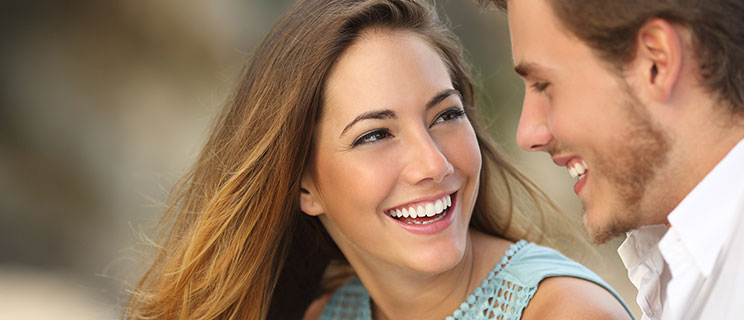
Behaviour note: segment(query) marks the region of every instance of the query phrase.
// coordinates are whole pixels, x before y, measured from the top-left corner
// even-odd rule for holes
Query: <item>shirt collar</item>
[[[693,189],[668,216],[669,221],[699,269],[705,276],[709,276],[713,268],[714,264],[734,225],[738,208],[744,208],[744,153],[744,139],[742,139]]]
[[[667,230],[666,225],[650,225],[640,227],[640,228],[627,233],[627,238],[618,248],[618,253],[626,268],[626,269],[630,269],[646,258],[647,256],[655,251],[656,246]]]

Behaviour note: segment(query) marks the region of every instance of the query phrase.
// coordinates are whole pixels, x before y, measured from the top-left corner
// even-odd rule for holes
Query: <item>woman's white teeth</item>
[[[424,217],[426,214],[424,207],[420,206],[419,205],[416,211],[417,217]]]
[[[571,177],[576,178],[585,173],[588,167],[585,161],[582,160],[580,163],[575,163],[573,167],[568,167],[569,175],[570,173]]]
[[[425,208],[426,210],[426,216],[429,217],[434,216],[434,205],[430,204],[426,204]]]
[[[406,208],[397,209],[391,210],[388,213],[393,217],[399,218],[403,217],[407,218],[430,217],[440,214],[451,206],[451,199],[450,195],[447,195],[440,199],[439,199],[432,203],[428,203],[410,207],[406,209]]]

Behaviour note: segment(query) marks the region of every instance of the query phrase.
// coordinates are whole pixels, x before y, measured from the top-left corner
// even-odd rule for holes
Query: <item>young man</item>
[[[525,150],[548,152],[556,165],[563,166],[577,179],[574,189],[584,206],[586,227],[592,238],[599,243],[627,232],[628,238],[619,252],[639,293],[637,300],[647,319],[741,319],[744,315],[744,120],[744,3],[740,0],[626,0],[622,1],[578,0],[480,0],[494,3],[508,14],[515,68],[527,85],[517,137],[518,145]]]

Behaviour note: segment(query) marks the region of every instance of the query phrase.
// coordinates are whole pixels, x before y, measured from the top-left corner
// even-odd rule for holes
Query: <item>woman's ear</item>
[[[325,209],[322,203],[314,180],[310,174],[304,173],[301,180],[300,205],[301,210],[306,214],[313,216],[317,216],[324,213]]]

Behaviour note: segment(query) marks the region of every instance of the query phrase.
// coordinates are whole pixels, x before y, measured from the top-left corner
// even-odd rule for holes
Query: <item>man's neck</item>
[[[713,110],[692,116],[685,131],[679,131],[681,151],[686,153],[688,160],[687,167],[690,181],[696,185],[730,152],[732,148],[744,138],[744,115],[733,116],[730,111],[722,106],[713,106]]]
[[[657,171],[653,187],[645,191],[648,202],[642,205],[642,211],[648,212],[643,224],[656,224],[667,223],[667,217],[674,209],[731,150],[736,144],[744,138],[744,111],[734,117],[730,107],[718,104],[718,99],[713,97],[705,90],[688,78],[688,81],[682,81],[674,94],[662,103],[651,103],[649,108],[652,119],[666,135],[670,146],[665,165]]]
[[[671,177],[665,177],[675,185],[670,187],[670,192],[677,192],[677,203],[689,194],[696,185],[700,183],[705,177],[744,137],[744,114],[732,116],[731,111],[723,106],[713,105],[707,108],[703,105],[699,105],[691,114],[686,115],[674,130],[673,142],[674,146],[668,160],[677,168]]]

